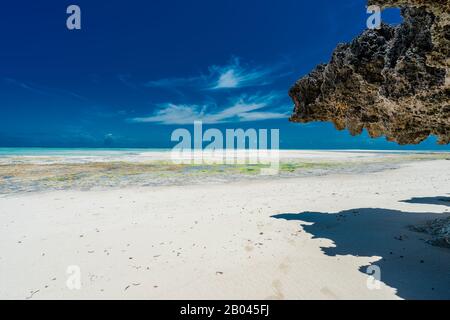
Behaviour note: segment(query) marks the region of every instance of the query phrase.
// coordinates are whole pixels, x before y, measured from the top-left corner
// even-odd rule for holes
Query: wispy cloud
[[[132,118],[131,121],[136,122],[170,124],[191,124],[195,121],[202,121],[209,124],[217,123],[255,121],[285,118],[288,116],[287,112],[282,112],[278,104],[281,99],[282,95],[278,93],[273,93],[266,95],[256,95],[250,96],[244,95],[230,102],[226,108],[220,109],[214,104],[192,105],[167,103],[159,106],[160,107],[155,113],[147,117]]]
[[[225,89],[267,85],[273,82],[278,77],[274,73],[281,68],[279,66],[271,67],[255,67],[253,68],[241,65],[240,60],[236,57],[232,62],[232,63],[226,66],[214,66],[210,68],[211,75],[213,75],[211,84],[209,82],[208,88],[213,90],[220,89]]]
[[[282,71],[282,64],[278,64],[270,67],[252,66],[242,64],[240,58],[233,58],[228,65],[220,66],[214,65],[209,67],[206,74],[189,77],[166,78],[147,82],[144,86],[156,88],[170,88],[193,87],[204,90],[233,89],[238,88],[264,86],[272,83],[277,79],[286,75],[288,73],[277,73]]]
[[[52,88],[48,88],[36,85],[31,83],[28,83],[11,78],[2,78],[3,82],[9,85],[15,86],[36,94],[50,97],[59,96],[68,96],[85,102],[87,99],[80,95],[76,93],[69,90]]]
[[[206,106],[201,107],[197,105],[188,105],[167,103],[159,106],[160,108],[153,115],[146,117],[140,117],[131,119],[132,122],[156,123],[165,124],[185,124],[194,122],[194,121],[202,119],[205,115],[204,110]]]
[[[50,95],[45,91],[40,89],[32,85],[30,85],[24,82],[19,81],[15,79],[9,78],[3,78],[3,82],[9,85],[11,85],[16,86],[31,92],[42,95]]]
[[[129,74],[118,74],[116,78],[126,86],[132,89],[136,89],[136,85],[130,81],[131,77]]]
[[[178,78],[168,78],[151,81],[145,83],[145,87],[158,88],[165,88],[172,89],[170,88],[191,87],[200,87],[204,86],[207,81],[207,76],[194,76],[196,77]]]

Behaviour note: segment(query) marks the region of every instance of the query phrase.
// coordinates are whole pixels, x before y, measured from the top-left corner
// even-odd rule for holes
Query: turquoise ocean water
[[[168,148],[0,148],[0,157],[21,156],[25,156],[29,157],[36,156],[66,156],[70,157],[72,156],[76,157],[89,156],[137,156],[144,153],[159,152],[169,152],[172,150]],[[332,152],[330,151],[347,152],[378,153],[448,153],[445,151],[440,151],[432,150],[428,151],[424,150],[376,150],[358,150],[350,149],[346,150],[338,149],[331,149],[327,150],[323,149],[307,149],[298,151],[321,151]],[[291,149],[286,149],[286,151],[295,151]]]
[[[154,152],[161,152],[170,151],[170,149],[158,149],[156,148],[148,149],[114,148],[115,149],[102,148],[0,148],[0,156],[97,156],[107,156],[130,155],[138,155],[143,153]]]

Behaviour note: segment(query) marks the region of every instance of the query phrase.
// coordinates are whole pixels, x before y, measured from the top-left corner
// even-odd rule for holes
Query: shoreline
[[[398,154],[372,153],[359,153],[295,151],[281,154],[276,160],[278,173],[267,176],[262,174],[263,170],[270,169],[273,164],[259,163],[246,163],[240,158],[235,158],[235,164],[207,163],[191,164],[175,163],[170,160],[170,153],[156,154],[149,158],[145,156],[134,156],[130,158],[128,154],[112,157],[90,158],[74,159],[70,156],[25,157],[18,157],[10,158],[0,157],[0,195],[57,190],[89,190],[122,188],[133,186],[148,186],[214,184],[226,183],[242,180],[267,180],[338,174],[362,174],[396,169],[405,164],[421,161],[436,161],[450,159],[450,155],[443,153]]]

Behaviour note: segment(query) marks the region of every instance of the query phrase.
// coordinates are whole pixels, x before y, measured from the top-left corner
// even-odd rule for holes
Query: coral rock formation
[[[450,248],[450,217],[443,219],[438,219],[431,221],[426,222],[425,224],[418,226],[411,226],[410,228],[415,231],[419,232],[426,233],[434,237],[428,241],[430,244],[447,248]]]
[[[404,21],[400,26],[391,26],[384,24],[377,30],[368,30],[348,44],[338,45],[329,64],[319,66],[308,75],[301,79],[291,88],[289,94],[296,105],[290,120],[294,122],[332,121],[339,130],[347,128],[352,135],[360,134],[365,127],[371,137],[385,136],[390,141],[395,141],[400,144],[418,144],[430,135],[436,135],[440,144],[448,144],[450,140],[450,0],[369,0],[369,5],[379,5],[384,8],[389,7],[400,7]]]

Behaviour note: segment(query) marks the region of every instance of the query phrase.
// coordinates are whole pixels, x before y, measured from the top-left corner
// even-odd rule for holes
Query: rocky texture
[[[395,27],[383,24],[379,30],[368,30],[350,43],[338,45],[329,64],[321,65],[294,85],[289,93],[295,104],[295,108],[290,120],[294,122],[332,121],[339,130],[347,128],[352,135],[360,134],[365,127],[372,138],[384,135],[390,141],[395,141],[401,144],[418,144],[430,135],[436,135],[440,144],[448,144],[450,140],[450,76],[449,72],[450,60],[450,0],[369,0],[370,5],[378,4],[383,7],[402,7],[403,23]]]
[[[431,221],[429,221],[423,225],[417,226],[411,226],[410,228],[415,231],[425,233],[433,236],[433,238],[427,241],[432,245],[450,248],[450,217],[445,219],[438,219]]]

